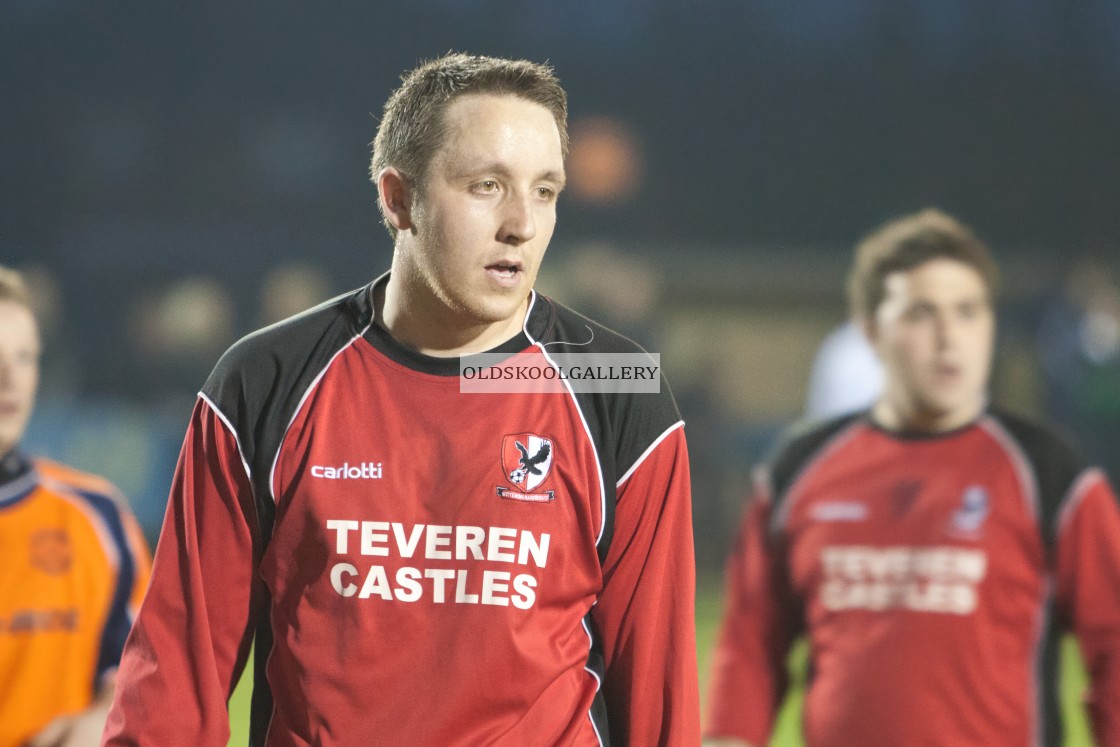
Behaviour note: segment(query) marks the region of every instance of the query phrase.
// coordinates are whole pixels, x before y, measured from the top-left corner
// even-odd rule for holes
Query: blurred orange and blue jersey
[[[40,459],[31,460],[13,451],[0,462],[0,747],[19,747],[56,717],[88,708],[106,678],[113,674],[150,575],[150,556],[136,521],[113,486],[101,478]]]

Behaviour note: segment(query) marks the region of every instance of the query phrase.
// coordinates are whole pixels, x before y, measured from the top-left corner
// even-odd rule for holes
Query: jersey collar
[[[892,438],[903,441],[929,441],[950,438],[970,430],[977,426],[980,421],[988,415],[988,411],[985,407],[971,420],[953,428],[943,431],[930,432],[904,429],[894,430],[887,428],[876,421],[871,410],[865,411],[862,416],[866,423],[872,428]]]
[[[14,448],[0,459],[0,509],[13,505],[19,501],[35,489],[40,479],[29,458],[18,449]]]
[[[458,376],[461,370],[460,357],[436,357],[423,354],[395,339],[375,322],[371,322],[363,336],[373,347],[395,362],[418,372],[440,376]],[[540,339],[551,324],[552,304],[534,290],[530,299],[530,306],[523,329],[508,340],[485,352],[489,354],[504,354],[511,355],[525,350],[531,346],[533,340]],[[362,303],[367,306],[365,311],[369,319],[373,320],[373,306],[372,301],[374,289],[388,281],[388,272],[371,282],[362,295]]]

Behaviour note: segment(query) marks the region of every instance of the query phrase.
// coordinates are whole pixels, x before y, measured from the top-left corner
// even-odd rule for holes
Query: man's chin
[[[519,296],[493,299],[487,299],[481,303],[477,302],[472,304],[465,310],[476,323],[487,325],[494,325],[512,321],[513,318],[524,311],[527,294]]]
[[[932,422],[947,422],[962,423],[973,419],[979,412],[982,405],[970,399],[965,400],[945,398],[927,401],[922,408],[924,417]]]
[[[0,431],[0,458],[6,455],[18,445],[21,433],[11,433],[6,428]]]

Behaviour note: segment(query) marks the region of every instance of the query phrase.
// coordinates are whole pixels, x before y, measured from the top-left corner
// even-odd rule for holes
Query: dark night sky
[[[339,289],[358,285],[386,266],[391,245],[379,222],[366,165],[378,111],[403,70],[449,49],[550,60],[569,89],[573,118],[607,115],[623,121],[634,131],[645,160],[643,182],[631,200],[605,207],[562,198],[556,246],[591,239],[712,254],[753,246],[799,246],[846,252],[860,233],[890,217],[933,203],[959,215],[1007,257],[1019,250],[1120,252],[1120,6],[1110,0],[994,0],[981,4],[960,0],[815,0],[794,4],[711,0],[576,0],[554,4],[503,0],[414,0],[408,3],[198,3],[194,4],[9,0],[0,5],[0,263],[42,263],[56,273],[72,307],[91,310],[74,321],[88,357],[115,343],[132,297],[190,272],[212,276],[240,290],[251,288],[262,268],[286,260],[311,260],[330,270]]]

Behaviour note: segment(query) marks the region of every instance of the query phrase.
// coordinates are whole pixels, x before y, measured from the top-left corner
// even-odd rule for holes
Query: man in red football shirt
[[[810,669],[802,723],[810,747],[938,745],[969,746],[1060,744],[1061,730],[1057,702],[1056,644],[1061,631],[1076,633],[1092,681],[1088,708],[1099,744],[1120,744],[1120,508],[1102,471],[1084,465],[1064,442],[1045,429],[988,407],[987,390],[995,327],[996,269],[985,246],[967,229],[943,213],[930,210],[885,225],[859,246],[849,285],[850,301],[885,369],[885,389],[870,411],[793,431],[757,475],[755,494],[728,566],[727,611],[714,658],[707,745],[765,745],[786,687],[786,655],[793,639],[804,633],[809,641]]]
[[[360,288],[243,339],[223,356],[199,396],[177,469],[149,595],[125,650],[105,742],[113,745],[224,746],[228,739],[227,701],[255,638],[252,745],[685,745],[699,743],[688,460],[680,415],[666,386],[659,393],[511,392],[489,396],[461,392],[460,356],[484,352],[530,359],[543,369],[572,342],[581,350],[641,355],[638,346],[532,290],[554,228],[567,148],[566,95],[549,68],[527,62],[451,54],[413,70],[389,99],[376,137],[371,172],[395,248],[390,272]]]

